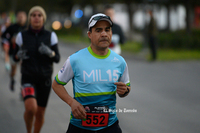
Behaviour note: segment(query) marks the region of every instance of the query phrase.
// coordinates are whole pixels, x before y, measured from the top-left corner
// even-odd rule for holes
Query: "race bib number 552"
[[[104,106],[99,107],[91,106],[85,106],[85,108],[87,112],[86,120],[82,120],[82,126],[94,127],[98,127],[107,126],[108,124],[109,117],[109,113],[106,111],[108,108]]]

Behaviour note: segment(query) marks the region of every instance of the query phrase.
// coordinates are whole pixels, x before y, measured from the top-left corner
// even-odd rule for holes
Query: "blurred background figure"
[[[120,44],[124,44],[125,42],[125,37],[123,32],[120,26],[114,22],[114,18],[115,12],[113,7],[109,5],[105,6],[104,12],[107,16],[111,16],[110,17],[113,22],[112,31],[112,41],[110,45],[109,44],[109,48],[115,52],[115,53],[120,54],[121,54],[121,48]]]
[[[1,14],[0,25],[0,36],[2,36],[2,34],[6,31],[7,27],[9,27],[11,25],[11,21],[9,17],[7,16],[6,12],[4,12]],[[4,47],[3,43],[1,41],[1,54],[2,58],[5,58]],[[8,69],[10,69],[10,65],[8,63],[7,65]],[[9,60],[10,59],[6,58],[7,62],[9,62]]]
[[[16,68],[17,64],[13,61],[13,53],[16,45],[15,42],[16,37],[17,33],[25,29],[26,28],[26,24],[27,18],[26,13],[23,11],[19,11],[17,14],[17,22],[14,24],[8,27],[4,33],[2,35],[2,43],[4,47],[5,53],[5,66],[8,71],[10,71],[10,87],[11,91],[14,91],[14,86],[15,82],[14,77],[16,73]],[[11,72],[10,70],[11,68]]]
[[[1,34],[1,35],[5,32],[6,28],[10,26],[11,22],[10,18],[7,16],[6,12],[3,12],[1,15],[0,25],[1,27],[1,32],[0,30]]]
[[[157,34],[158,30],[157,32],[157,25],[155,20],[153,14],[152,10],[149,10],[148,13],[150,16],[150,21],[148,25],[148,43],[150,50],[151,56],[151,60],[154,61],[157,59],[157,46],[156,42]]]

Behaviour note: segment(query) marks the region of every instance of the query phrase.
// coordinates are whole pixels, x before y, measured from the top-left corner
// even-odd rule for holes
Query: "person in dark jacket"
[[[16,46],[15,41],[17,33],[23,30],[27,27],[26,24],[27,17],[26,12],[22,11],[19,11],[17,14],[17,22],[14,24],[8,27],[4,33],[2,35],[2,42],[4,47],[5,53],[5,65],[6,69],[10,71],[10,87],[11,91],[14,91],[14,84],[15,82],[14,77],[16,73],[17,64],[13,61],[13,54],[15,46]],[[10,70],[11,68],[11,72]]]
[[[148,12],[150,16],[150,21],[148,25],[148,42],[151,54],[151,60],[154,61],[157,59],[157,45],[156,43],[158,31],[157,30],[157,24],[155,19],[153,15],[153,11],[151,10]]]
[[[22,76],[21,79],[22,91],[22,95],[24,99],[25,110],[24,117],[25,122],[27,131],[27,133],[31,133],[34,122],[34,133],[39,133],[42,127],[44,122],[44,118],[45,110],[47,105],[49,94],[50,94],[52,78],[51,78],[53,70],[53,62],[59,63],[60,57],[58,47],[58,40],[56,34],[52,32],[45,30],[44,25],[46,18],[46,14],[43,8],[39,6],[35,6],[30,9],[28,16],[28,26],[29,26],[28,30],[18,33],[16,40],[17,45],[15,49],[14,55],[14,60],[17,61],[22,60],[21,68],[21,72]]]
[[[122,28],[119,26],[121,25],[119,25],[114,22],[113,22],[112,31],[112,41],[110,45],[109,44],[109,49],[113,50],[115,53],[120,54],[121,54],[121,46],[119,45],[123,45],[126,41],[126,39],[123,32]],[[106,5],[104,9],[104,13],[112,19],[110,20],[114,21],[114,19],[115,11],[113,7],[109,5]]]

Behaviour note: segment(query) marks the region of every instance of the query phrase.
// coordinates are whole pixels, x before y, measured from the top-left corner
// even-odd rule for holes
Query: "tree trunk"
[[[132,38],[133,26],[133,13],[132,6],[131,2],[127,1],[129,2],[126,2],[127,10],[128,12],[129,24],[128,39],[130,39]]]
[[[189,35],[191,31],[190,18],[190,10],[191,4],[189,0],[185,3],[186,5],[185,4],[186,10],[186,31]]]
[[[170,4],[168,4],[166,5],[167,9],[167,24],[166,31],[168,32],[170,29]]]

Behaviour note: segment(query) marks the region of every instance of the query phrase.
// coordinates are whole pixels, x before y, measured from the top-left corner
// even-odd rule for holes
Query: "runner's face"
[[[92,31],[91,33],[89,30],[88,35],[89,39],[90,37],[91,43],[95,48],[103,50],[107,48],[109,47],[107,46],[109,46],[111,42],[112,32],[109,22],[105,21],[101,21],[97,22],[95,26],[91,29]]]
[[[23,12],[19,12],[17,15],[17,21],[20,25],[24,25],[26,22],[27,18],[25,13]]]
[[[111,9],[107,9],[105,12],[106,15],[110,17],[112,21],[114,20],[114,16],[115,12],[114,9],[110,8]]]
[[[43,26],[44,22],[44,18],[42,14],[43,13],[38,12],[40,11],[36,11],[32,13],[30,19],[30,23],[32,28],[35,29],[41,29]]]

